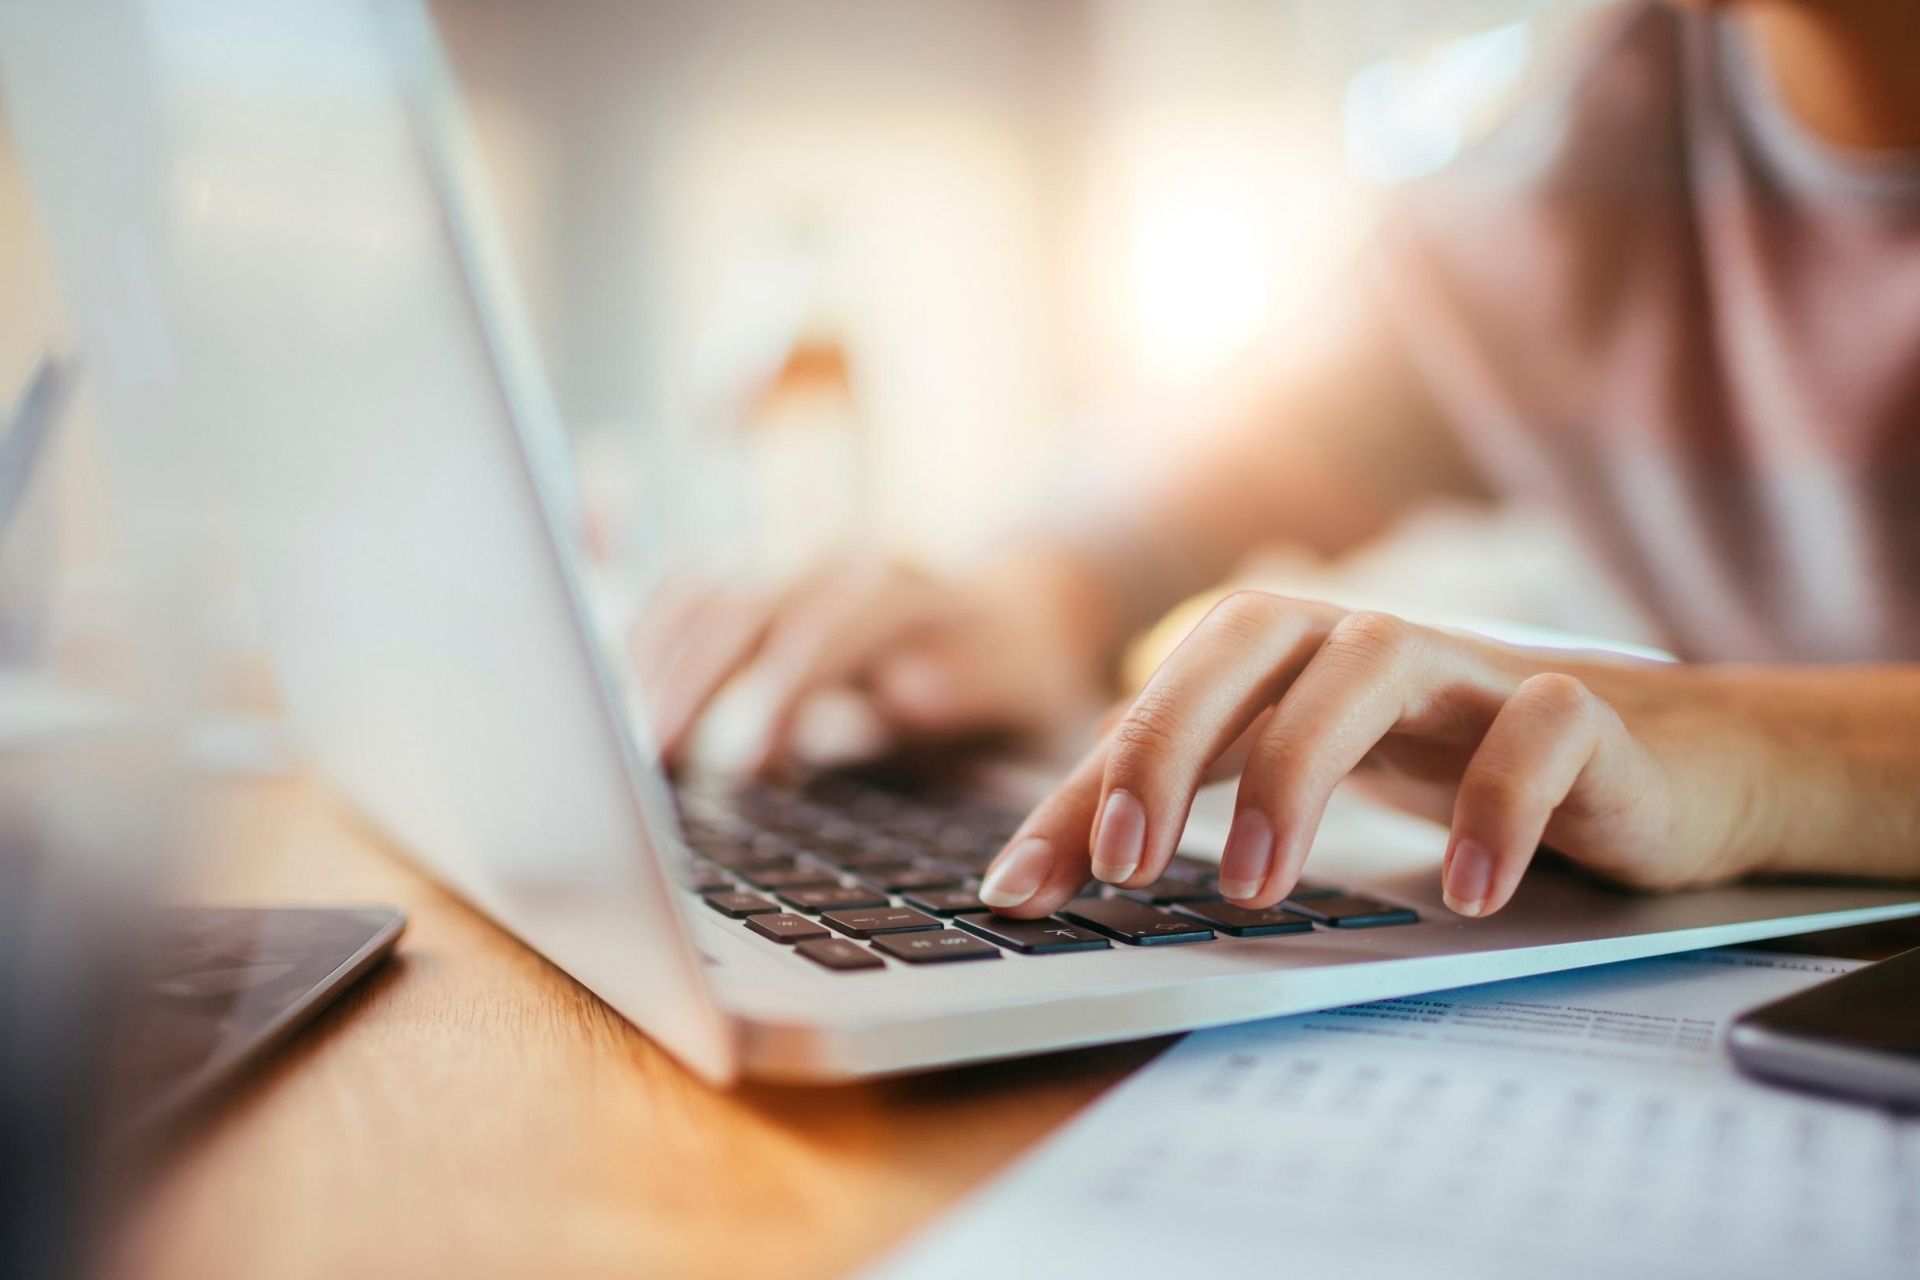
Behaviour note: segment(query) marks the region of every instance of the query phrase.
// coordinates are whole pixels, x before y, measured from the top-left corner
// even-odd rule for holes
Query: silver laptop
[[[1659,897],[1620,895],[1542,866],[1498,917],[1466,922],[1438,901],[1439,830],[1343,802],[1318,846],[1294,924],[1242,934],[1212,906],[1212,835],[1199,821],[1173,874],[1147,901],[1086,896],[1040,927],[1015,928],[970,909],[973,879],[1018,818],[1017,801],[955,786],[840,775],[797,787],[674,786],[659,769],[589,616],[573,557],[566,454],[482,193],[476,155],[430,21],[403,0],[66,0],[0,8],[0,68],[112,448],[217,461],[231,524],[248,556],[294,724],[326,778],[403,850],[710,1080],[834,1081],[1136,1037],[1920,912],[1914,891],[1863,887],[1744,887]],[[664,557],[678,545],[665,520],[652,532]]]

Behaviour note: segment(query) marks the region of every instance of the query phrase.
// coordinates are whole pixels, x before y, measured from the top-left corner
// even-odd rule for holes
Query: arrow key
[[[1108,949],[1112,946],[1106,938],[1092,931],[1056,918],[1033,920],[1017,920],[984,913],[970,913],[959,917],[954,922],[966,930],[1007,948],[1024,954],[1039,955],[1091,950]]]

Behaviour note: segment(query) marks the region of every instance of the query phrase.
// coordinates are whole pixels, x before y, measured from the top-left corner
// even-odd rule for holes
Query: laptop
[[[190,5],[73,0],[0,15],[0,65],[103,407],[106,438],[162,439],[220,464],[228,519],[247,555],[294,727],[325,779],[402,850],[709,1080],[842,1081],[1131,1038],[1918,913],[1914,888],[1753,885],[1656,897],[1621,894],[1543,865],[1498,916],[1468,922],[1438,900],[1439,830],[1343,801],[1319,843],[1291,919],[1259,929],[1220,909],[1211,878],[1219,831],[1197,821],[1174,872],[1143,900],[1100,890],[1038,927],[995,921],[970,896],[980,870],[1019,818],[1019,794],[985,794],[954,781],[835,775],[792,786],[672,782],[660,768],[592,618],[574,554],[567,452],[489,211],[477,150],[430,18],[410,0],[200,0]],[[652,538],[666,561],[686,544],[661,506]],[[664,495],[680,478],[664,470],[650,488]]]

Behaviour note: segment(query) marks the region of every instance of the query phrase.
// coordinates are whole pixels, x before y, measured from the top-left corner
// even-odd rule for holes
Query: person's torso
[[[1813,141],[1791,120],[1729,20],[1648,7],[1622,13],[1559,92],[1525,112],[1475,155],[1415,193],[1387,237],[1385,284],[1411,354],[1444,409],[1494,479],[1563,508],[1688,658],[1827,661],[1920,659],[1920,160],[1842,155]]]

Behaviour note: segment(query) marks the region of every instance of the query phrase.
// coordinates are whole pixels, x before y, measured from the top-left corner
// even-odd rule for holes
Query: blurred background
[[[579,467],[591,538],[616,565],[657,552],[626,513],[675,507],[670,525],[703,551],[784,571],[856,540],[936,560],[959,558],[1018,521],[1074,503],[1248,381],[1310,326],[1396,186],[1439,168],[1492,126],[1582,7],[1571,0],[1351,0],[903,0],[652,0],[433,0],[481,135],[496,201]],[[1545,514],[1508,512],[1489,519],[1444,512],[1344,571],[1348,596],[1415,587],[1458,606],[1464,589],[1489,611],[1634,638],[1619,604],[1561,590],[1570,547]],[[0,556],[12,625],[87,631],[110,535],[84,388],[41,498]],[[40,350],[62,343],[59,300],[18,163],[0,138],[0,398],[11,404]],[[240,650],[249,644],[248,604],[206,577],[201,613]],[[1509,573],[1480,572],[1491,550],[1513,558]]]
[[[962,557],[1010,525],[1077,502],[1199,421],[1197,406],[1228,401],[1313,327],[1323,290],[1337,287],[1394,188],[1439,168],[1494,125],[1584,6],[1563,0],[1311,3],[1306,0],[918,0],[897,4],[443,0],[435,6],[480,124],[523,283],[606,548],[646,557],[620,513],[679,503],[673,526],[716,545],[748,534],[750,559],[785,570],[856,538],[938,561]],[[1343,573],[1346,592],[1395,597],[1416,582],[1434,600],[1631,638],[1637,627],[1616,601],[1564,590],[1572,547],[1547,514],[1506,512],[1489,522],[1443,512]],[[627,444],[642,435],[672,448],[643,462]],[[1311,566],[1292,564],[1286,580],[1328,590]],[[1513,560],[1506,575],[1474,571],[1497,549]],[[728,476],[716,489],[686,484],[689,475]]]

